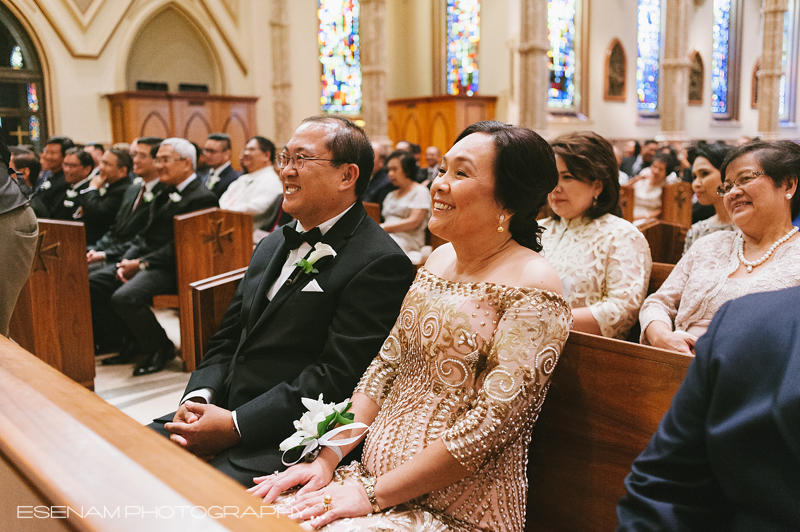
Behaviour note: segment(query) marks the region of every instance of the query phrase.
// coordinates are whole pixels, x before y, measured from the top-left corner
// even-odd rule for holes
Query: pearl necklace
[[[773,252],[781,245],[792,237],[794,233],[798,231],[798,227],[793,227],[790,231],[780,239],[773,243],[766,253],[758,260],[751,262],[746,259],[743,252],[743,236],[740,232],[737,239],[738,251],[738,257],[740,265],[745,265],[748,273],[752,272],[754,267],[756,267],[762,264],[769,259]]]

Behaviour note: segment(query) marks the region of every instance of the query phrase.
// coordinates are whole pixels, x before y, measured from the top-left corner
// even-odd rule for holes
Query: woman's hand
[[[649,325],[645,331],[645,337],[652,346],[682,353],[689,355],[694,355],[693,350],[697,339],[694,335],[681,331],[672,331],[668,325],[659,321],[654,321]]]
[[[330,484],[323,489],[296,496],[291,506],[290,518],[299,521],[305,521],[313,527],[318,528],[338,519],[344,518],[365,516],[373,512],[373,509],[363,485],[353,483],[344,485],[336,484]],[[324,502],[326,496],[330,497],[330,503],[326,512]]]
[[[261,498],[267,503],[271,503],[284,491],[299,485],[304,486],[296,493],[298,497],[310,492],[314,492],[328,485],[332,479],[335,465],[331,466],[320,455],[316,460],[310,463],[303,463],[295,465],[280,473],[254,478],[257,485],[250,488],[247,491]],[[333,453],[329,449],[327,452]]]

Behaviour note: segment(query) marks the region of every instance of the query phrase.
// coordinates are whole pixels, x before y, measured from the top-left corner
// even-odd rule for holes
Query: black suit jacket
[[[67,190],[70,186],[66,181],[62,169],[57,172],[49,176],[47,180],[38,188],[32,197],[29,204],[33,209],[38,218],[52,218],[54,213],[63,202]]]
[[[358,201],[322,238],[337,251],[337,256],[323,258],[316,265],[318,273],[304,274],[298,267],[289,279],[297,278],[296,282],[283,286],[267,305],[266,294],[282,268],[287,256],[282,231],[275,231],[262,240],[254,252],[250,265],[224,317],[219,332],[211,338],[206,356],[191,377],[185,392],[207,387],[215,391],[215,404],[236,411],[242,442],[228,451],[228,460],[240,466],[259,471],[283,470],[278,447],[282,440],[294,433],[293,424],[305,411],[300,398],[323,396],[326,402],[338,402],[350,397],[356,384],[390,332],[415,272],[408,258],[383,230],[367,214]],[[313,279],[324,292],[302,291]]]
[[[227,166],[220,174],[220,179],[211,190],[218,199],[222,196],[229,186],[229,185],[241,176],[241,173],[235,170],[232,166]]]
[[[76,204],[80,208],[72,215],[76,220],[84,222],[85,226],[87,245],[93,245],[110,227],[114,222],[116,216],[119,212],[124,195],[131,184],[130,180],[126,176],[107,187],[102,195],[98,189],[84,190],[76,199]]]
[[[800,530],[800,286],[779,291],[749,295],[727,303],[717,312],[707,332],[697,342],[696,353],[686,377],[648,446],[634,463],[632,472],[625,481],[628,493],[618,506],[619,531],[734,531],[738,532]]]
[[[147,261],[151,267],[175,270],[175,250],[173,217],[178,215],[212,207],[218,207],[218,199],[202,185],[199,179],[195,178],[186,187],[182,192],[177,192],[174,187],[165,186],[163,191],[158,194],[150,204],[148,211],[148,221],[144,229],[139,232],[135,238],[128,243],[123,254],[122,259],[139,259]],[[173,201],[173,194],[177,194],[181,197],[178,202]]]
[[[89,181],[85,181],[81,185],[74,189],[68,184],[67,188],[60,191],[60,194],[52,196],[54,203],[50,209],[48,217],[53,219],[73,221],[77,219],[79,208],[80,210],[80,195],[89,185]]]

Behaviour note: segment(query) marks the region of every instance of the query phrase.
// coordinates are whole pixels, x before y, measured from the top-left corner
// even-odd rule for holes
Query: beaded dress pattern
[[[571,311],[563,298],[547,291],[485,283],[459,283],[441,279],[422,268],[410,290],[392,332],[356,388],[378,403],[380,410],[368,433],[362,463],[369,474],[379,477],[413,457],[440,437],[453,457],[472,473],[444,490],[432,492],[399,507],[363,518],[340,520],[329,525],[329,529],[354,531],[359,530],[482,530],[522,532],[524,525],[527,486],[526,468],[531,432],[545,398],[551,376],[571,326]],[[361,463],[339,469],[338,480],[362,468]]]

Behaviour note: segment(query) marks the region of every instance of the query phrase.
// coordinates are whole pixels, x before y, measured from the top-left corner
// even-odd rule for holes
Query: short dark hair
[[[720,169],[721,177],[724,183],[727,168],[730,163],[742,156],[752,153],[766,175],[770,177],[776,186],[781,186],[785,183],[792,180],[797,182],[800,189],[800,145],[788,140],[779,140],[770,142],[760,141],[752,142],[732,149],[725,158]],[[800,195],[796,189],[791,201],[791,218],[795,219],[800,213]]]
[[[29,168],[30,182],[35,183],[41,171],[41,164],[37,155],[33,151],[20,149],[15,150],[13,146],[10,148],[14,166],[19,172],[24,168]]]
[[[385,164],[388,165],[389,161],[393,159],[399,159],[403,173],[409,179],[415,182],[419,171],[419,167],[414,156],[410,153],[403,150],[394,150],[386,159]]]
[[[126,168],[126,172],[130,173],[132,169],[132,159],[130,155],[129,151],[118,148],[110,148],[108,151],[117,157],[117,168]]]
[[[225,150],[231,150],[232,148],[229,134],[223,133],[213,133],[208,135],[208,140],[223,142],[225,143]]]
[[[95,142],[91,142],[86,144],[85,143],[84,149],[89,147],[101,150],[101,151],[105,152],[105,148],[103,144],[101,143]]]
[[[421,146],[417,143],[413,143],[409,142],[410,152],[410,153],[415,155],[420,154],[421,154]]]
[[[712,166],[718,170],[720,169],[726,157],[733,149],[733,147],[722,143],[715,143],[711,144],[705,143],[699,143],[694,149],[694,158],[692,162],[698,157],[702,157],[709,161]]]
[[[497,202],[513,213],[510,219],[509,233],[521,245],[538,252],[542,249],[540,238],[541,229],[536,219],[542,206],[546,204],[548,195],[558,183],[558,173],[553,150],[543,138],[530,129],[494,121],[482,121],[469,126],[456,138],[456,143],[469,135],[476,133],[484,133],[492,138],[495,148],[494,172],[495,176],[495,194]]]
[[[84,167],[94,168],[94,160],[90,154],[82,149],[75,147],[67,149],[64,155],[75,155],[79,159],[79,163]]]
[[[70,138],[63,136],[55,136],[50,138],[46,141],[45,145],[49,145],[54,144],[59,145],[62,157],[66,155],[67,150],[75,147],[74,142]]]
[[[316,115],[303,120],[303,123],[319,122],[335,123],[340,126],[332,133],[328,135],[325,146],[332,154],[333,159],[331,163],[335,168],[345,164],[356,164],[359,170],[359,174],[355,188],[356,195],[360,197],[366,189],[370,180],[374,163],[374,153],[369,140],[363,129],[349,119],[334,115]]]
[[[165,139],[158,137],[141,137],[136,140],[137,144],[143,144],[151,147],[150,152],[152,158],[157,157],[157,153],[161,143]]]
[[[577,178],[591,183],[599,181],[602,185],[602,189],[595,203],[586,210],[584,215],[590,218],[595,219],[607,213],[611,213],[621,217],[621,211],[619,205],[619,168],[612,146],[605,138],[591,131],[564,134],[558,137],[552,142],[553,151],[563,160],[572,175]],[[553,217],[558,219],[557,215],[553,212]]]
[[[667,174],[671,173],[671,166],[673,162],[673,158],[669,153],[663,152],[656,152],[653,157],[651,165],[656,162],[660,162],[664,163]]]
[[[276,150],[274,143],[268,139],[262,136],[255,136],[248,140],[256,140],[259,146],[259,148],[262,152],[271,154],[269,158],[271,163],[275,164]]]

